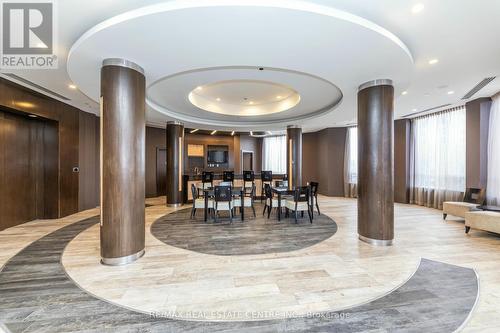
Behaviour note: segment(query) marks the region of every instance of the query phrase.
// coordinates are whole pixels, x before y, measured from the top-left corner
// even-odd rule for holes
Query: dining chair
[[[311,188],[310,194],[311,198],[311,211],[313,215],[314,213],[313,214],[314,208],[314,206],[316,206],[318,213],[318,215],[321,215],[318,203],[318,197],[317,199],[318,193],[319,183],[317,182],[310,182],[309,185]]]
[[[223,171],[223,182],[227,182],[231,183],[232,186],[234,186],[234,171]]]
[[[205,198],[200,196],[195,185],[191,183],[191,190],[193,198],[193,203],[190,217],[191,219],[195,217],[196,211],[198,209],[204,209],[205,207]],[[213,199],[209,199],[208,202],[208,208],[209,210],[213,209]]]
[[[265,214],[267,209],[267,217],[268,219],[273,208],[278,208],[278,199],[273,197],[273,194],[271,186],[269,184],[265,184],[264,191],[266,199],[263,212],[263,216]],[[282,208],[284,205],[285,200],[282,200]]]
[[[244,193],[243,197],[241,197],[241,195],[237,196],[233,195],[233,209],[235,209],[238,207],[242,210],[246,208],[252,208],[254,218],[256,215],[254,203],[255,191],[256,187],[254,183],[250,192],[246,194]]]
[[[232,223],[233,212],[232,211],[232,190],[231,186],[216,186],[214,189],[214,219],[217,223],[217,219],[219,210],[225,211],[229,211],[230,222]]]
[[[312,219],[310,201],[310,186],[303,186],[295,189],[293,200],[286,200],[285,205],[287,212],[287,216],[289,210],[294,211],[294,215],[295,221],[297,224],[298,212],[300,211],[303,218],[303,212],[306,211],[308,212],[310,223],[312,223]]]
[[[243,170],[243,187],[245,195],[248,193],[247,189],[253,189],[253,188],[255,184],[255,176],[254,171],[249,170],[245,170],[244,172]]]
[[[261,171],[261,203],[263,200],[264,196],[262,195],[264,192],[264,185],[267,184],[272,185],[272,171]]]

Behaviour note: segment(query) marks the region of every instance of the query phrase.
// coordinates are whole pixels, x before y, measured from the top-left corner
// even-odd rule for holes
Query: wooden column
[[[167,164],[167,191],[166,195],[167,199],[167,206],[173,207],[182,206],[182,184],[183,164],[184,158],[183,154],[184,138],[184,127],[181,123],[174,121],[167,123],[166,136]]]
[[[360,86],[358,94],[358,232],[360,240],[376,245],[391,245],[394,237],[394,197],[393,174],[393,112],[394,90],[391,80],[374,80]]]
[[[287,126],[287,170],[289,189],[293,188],[297,186],[302,186],[302,129],[297,126]]]
[[[101,123],[100,130],[101,152],[101,255],[103,264],[112,265],[121,265],[130,263],[141,257],[144,253],[145,243],[145,79],[143,71],[138,65],[123,59],[105,59],[101,71]]]

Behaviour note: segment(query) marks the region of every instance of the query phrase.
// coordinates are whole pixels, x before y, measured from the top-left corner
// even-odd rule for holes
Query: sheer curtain
[[[488,161],[487,184],[487,199],[489,204],[496,205],[500,205],[500,93],[493,97],[493,101],[490,112],[488,142]]]
[[[345,197],[357,197],[357,177],[358,169],[357,158],[358,160],[357,151],[358,146],[357,141],[357,127],[351,127],[347,129],[345,149],[344,168],[344,193]]]
[[[411,202],[420,205],[441,209],[443,201],[461,201],[465,190],[465,170],[466,148],[465,134],[466,118],[465,107],[463,106],[439,113],[417,118],[412,120],[412,134],[411,138],[412,160],[412,179]]]
[[[265,137],[263,140],[263,153],[262,170],[269,171],[279,174],[286,174],[286,136],[272,136],[270,137]]]

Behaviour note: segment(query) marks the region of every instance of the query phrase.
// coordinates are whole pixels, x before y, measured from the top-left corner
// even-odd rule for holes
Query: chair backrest
[[[265,197],[269,199],[272,199],[272,190],[270,185],[265,183],[264,188]]]
[[[220,202],[227,202],[232,200],[232,195],[231,186],[216,186],[214,189],[214,195],[215,201]]]
[[[294,197],[294,201],[297,202],[309,202],[310,191],[310,187],[308,186],[304,186],[300,187],[297,187],[295,190]]]
[[[249,170],[251,171],[243,171],[243,181],[246,182],[253,182],[255,180],[255,176],[253,171]]]
[[[486,193],[485,189],[473,188],[467,188],[463,199],[464,202],[472,203],[480,205],[483,205],[485,201],[486,197]]]
[[[213,172],[204,171],[202,174],[202,183],[213,183],[214,176]]]
[[[196,186],[193,184],[191,184],[191,189],[193,200],[196,200],[198,197],[198,192]]]
[[[234,171],[223,171],[223,181],[226,182],[233,182],[234,180]]]
[[[261,171],[261,180],[264,181],[268,181],[268,182],[272,181],[272,171]]]
[[[310,182],[309,184],[311,188],[311,196],[315,196],[316,197],[318,193],[318,191],[319,183],[317,182]]]

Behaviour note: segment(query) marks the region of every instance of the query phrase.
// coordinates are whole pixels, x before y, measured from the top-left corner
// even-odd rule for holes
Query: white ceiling
[[[403,73],[396,81],[397,94],[395,108],[397,117],[440,105],[464,103],[460,98],[485,77],[500,75],[500,45],[497,41],[500,33],[500,21],[497,16],[500,11],[500,1],[442,0],[438,1],[372,0],[312,0],[306,2],[330,7],[345,11],[368,20],[394,34],[408,49],[414,60],[410,75]],[[68,85],[71,81],[66,69],[66,62],[69,49],[85,32],[99,23],[112,17],[144,6],[165,2],[156,0],[89,0],[85,1],[66,0],[58,1],[59,21],[59,70],[14,71],[20,76],[71,99],[70,104],[90,112],[98,113],[98,104],[77,90],[68,89]],[[290,20],[294,14],[296,25],[290,24],[278,34],[274,31],[247,31],[248,35],[255,33],[272,35],[277,45],[289,46],[293,41],[298,49],[306,42],[309,53],[304,51],[299,59],[294,59],[294,67],[274,65],[279,68],[294,69],[306,68],[304,72],[323,77],[328,76],[333,67],[348,66],[355,83],[365,76],[389,72],[381,58],[370,60],[370,55],[374,58],[384,50],[375,49],[382,47],[382,42],[365,46],[371,51],[364,55],[363,62],[373,65],[370,72],[356,66],[357,54],[352,54],[341,63],[332,63],[335,59],[322,57],[313,51],[329,47],[325,40],[329,38],[333,44],[340,39],[347,48],[352,44],[369,44],[373,39],[361,39],[354,36],[348,41],[342,39],[353,32],[348,28],[343,35],[327,34],[338,30],[331,30],[326,21],[320,24],[309,21],[307,25],[300,24],[301,20],[307,20],[303,13],[287,13],[288,17],[283,16],[284,20]],[[299,122],[307,131],[328,127],[341,126],[356,120],[356,105],[352,103],[356,95],[356,87],[340,83],[334,76],[326,78],[339,87],[344,95],[344,101],[330,113]],[[210,41],[219,46],[218,41],[206,32],[217,23],[209,16],[194,16],[178,24],[178,33],[196,25],[199,37],[183,41],[183,51],[204,52],[199,46],[199,40]],[[244,22],[235,20],[216,36],[232,37],[237,41],[245,27],[254,28],[259,26],[260,16],[246,17]],[[149,109],[147,115],[148,123],[162,126],[169,117],[162,113]],[[500,90],[500,79],[497,78],[472,98],[489,96]],[[132,33],[121,37],[127,43],[140,43],[147,36]],[[236,66],[255,65],[247,62],[218,63],[217,59],[209,59],[220,66]],[[417,14],[412,14],[411,7],[418,2],[424,4],[424,10]],[[278,23],[284,13],[274,12],[274,18]],[[440,59],[436,65],[429,65],[428,61],[434,58]],[[142,51],[147,58],[149,46],[143,45]],[[294,54],[281,54],[284,59],[293,58]],[[311,63],[325,71],[311,70]],[[252,60],[254,55],[250,53],[243,60]],[[188,1],[194,6],[204,1]],[[169,49],[173,54],[181,49]],[[408,91],[405,96],[400,95],[403,90]],[[295,6],[295,1],[286,1]],[[294,31],[292,36],[286,31]],[[187,70],[194,68],[181,68]]]

